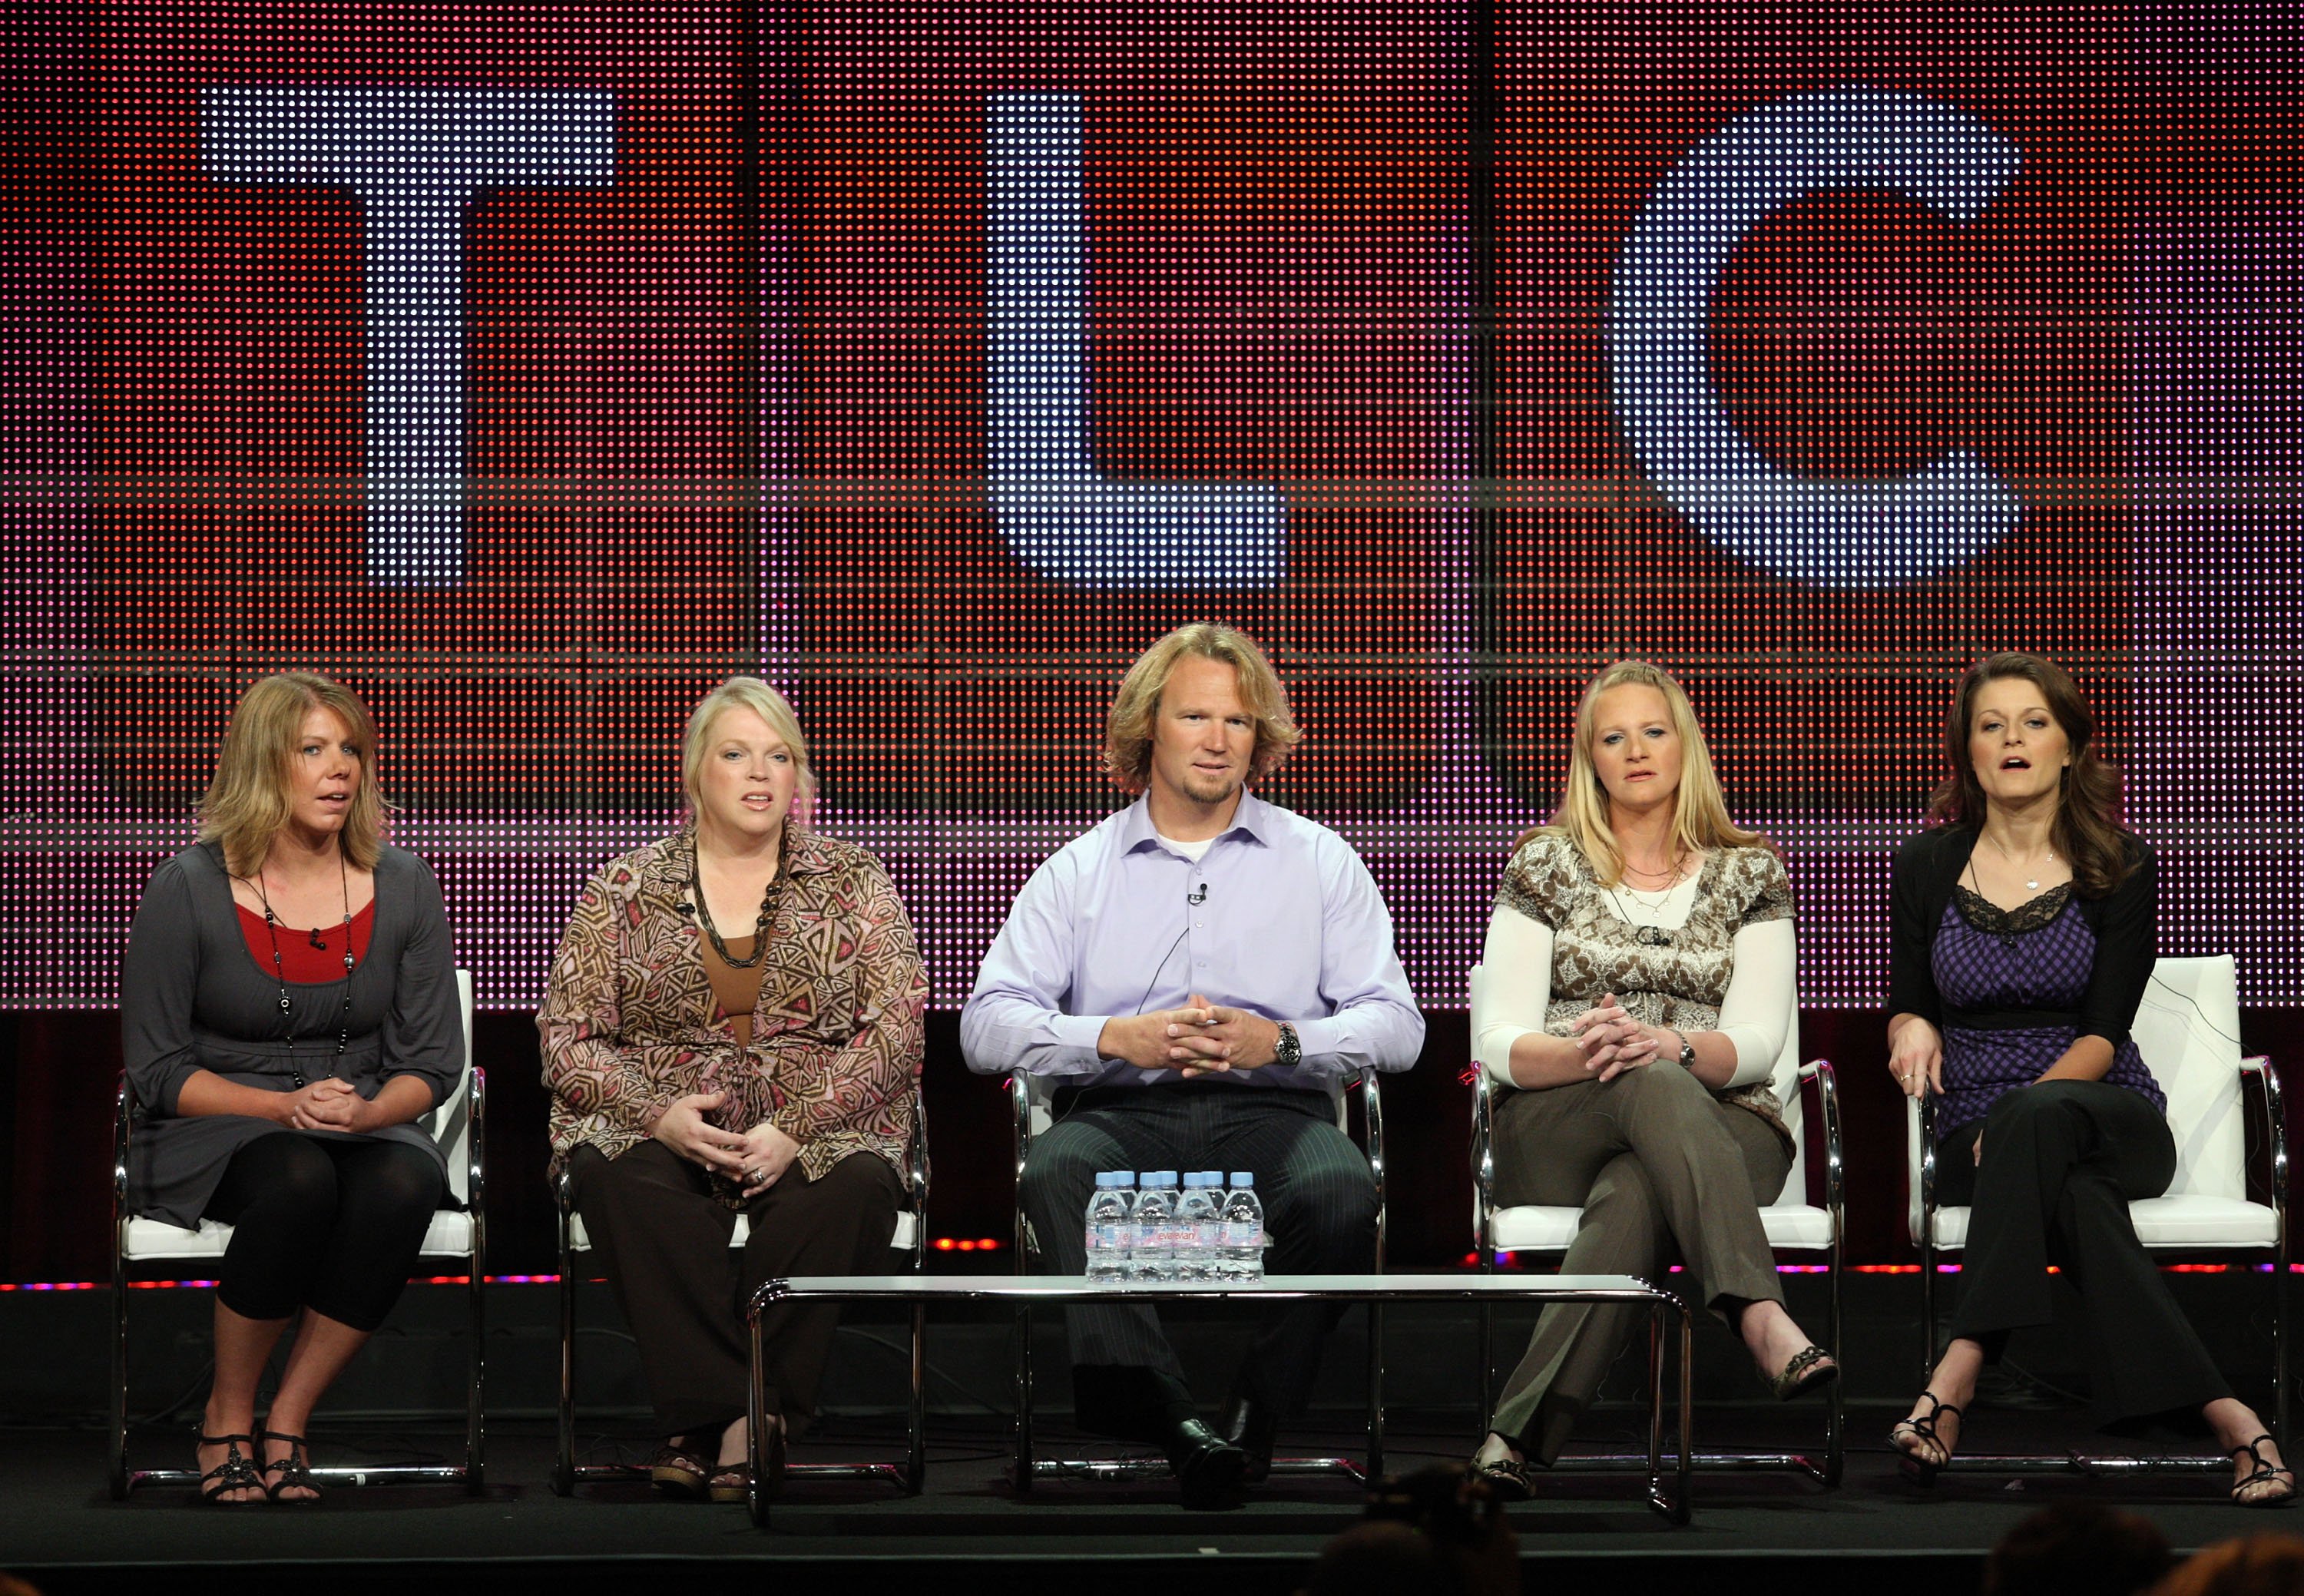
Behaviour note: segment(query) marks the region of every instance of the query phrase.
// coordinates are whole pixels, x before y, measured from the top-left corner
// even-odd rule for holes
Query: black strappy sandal
[[[255,1444],[253,1438],[244,1432],[220,1436],[197,1435],[196,1446],[224,1446],[228,1449],[225,1460],[199,1476],[199,1483],[203,1499],[220,1506],[238,1507],[257,1505],[258,1498],[225,1498],[225,1492],[251,1488],[262,1493],[266,1490],[260,1473],[254,1462],[239,1451],[239,1443]]]
[[[280,1479],[263,1487],[269,1501],[290,1506],[314,1506],[320,1498],[319,1487],[306,1461],[309,1445],[305,1437],[266,1430],[258,1431],[259,1441],[277,1440],[290,1443],[291,1450],[284,1457],[262,1464],[261,1470],[264,1474],[279,1473]],[[284,1498],[282,1492],[297,1487],[313,1491],[310,1497]]]
[[[2272,1464],[2257,1450],[2261,1445],[2273,1439],[2268,1432],[2259,1435],[2243,1446],[2230,1449],[2230,1455],[2236,1458],[2245,1455],[2254,1463],[2254,1469],[2232,1486],[2230,1498],[2236,1506],[2251,1508],[2271,1508],[2289,1506],[2296,1498],[2296,1484],[2292,1471],[2284,1465]],[[2287,1490],[2280,1494],[2251,1497],[2243,1494],[2255,1485],[2285,1479]]]
[[[1929,1413],[1919,1418],[1901,1421],[1891,1429],[1890,1443],[1900,1455],[1899,1471],[1912,1485],[1928,1488],[1951,1458],[1952,1449],[1938,1436],[1937,1424],[1944,1415],[1960,1416],[1961,1408],[1942,1402],[1932,1390],[1923,1390],[1921,1396],[1932,1405]],[[1942,1455],[1940,1461],[1925,1458],[1898,1444],[1900,1438],[1909,1432]]]

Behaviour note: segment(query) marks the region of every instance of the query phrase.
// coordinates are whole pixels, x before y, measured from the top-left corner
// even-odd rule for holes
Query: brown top
[[[753,1014],[765,972],[765,961],[744,968],[733,967],[724,961],[707,937],[698,944],[716,1004],[714,1023],[726,1024],[740,1048],[748,1047],[751,1039]],[[743,961],[751,957],[757,937],[723,938],[730,957]]]
[[[752,1002],[716,986],[707,942],[686,905],[694,867],[694,829],[681,832],[607,863],[585,887],[569,921],[538,1015],[555,1168],[580,1144],[614,1158],[648,1136],[656,1116],[683,1096],[722,1090],[728,1098],[710,1121],[739,1133],[769,1122],[800,1143],[800,1164],[812,1181],[849,1153],[871,1152],[902,1169],[924,1044],[922,1014],[928,989],[908,919],[885,870],[867,851],[808,829],[794,833],[766,955],[757,971],[727,972],[753,983]],[[745,1201],[735,1186],[715,1177],[715,1196],[732,1208]],[[731,1015],[742,1016],[750,1035],[740,1043],[731,1035]]]

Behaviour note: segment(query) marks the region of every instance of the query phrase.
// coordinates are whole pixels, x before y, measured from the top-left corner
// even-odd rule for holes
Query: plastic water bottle
[[[1207,1281],[1220,1278],[1217,1262],[1224,1193],[1220,1171],[1186,1174],[1182,1194],[1175,1215],[1181,1244],[1176,1277],[1179,1281]]]
[[[1265,1231],[1263,1209],[1254,1189],[1254,1177],[1251,1172],[1231,1172],[1232,1191],[1224,1197],[1222,1216],[1222,1240],[1218,1266],[1221,1278],[1234,1282],[1261,1280],[1264,1271]]]
[[[1175,1216],[1180,1198],[1176,1171],[1143,1171],[1132,1216],[1137,1229],[1129,1278],[1139,1282],[1166,1284],[1177,1278],[1178,1251]]]
[[[1133,1201],[1133,1176],[1128,1172],[1105,1172],[1096,1175],[1095,1188],[1086,1212],[1086,1278],[1093,1281],[1110,1282],[1128,1279],[1134,1239],[1131,1222]]]

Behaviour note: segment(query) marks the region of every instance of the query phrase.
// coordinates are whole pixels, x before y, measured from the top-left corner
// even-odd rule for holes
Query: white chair
[[[1791,1168],[1777,1199],[1759,1210],[1768,1243],[1777,1252],[1824,1254],[1828,1278],[1829,1309],[1824,1347],[1839,1362],[1842,1338],[1842,1288],[1844,1204],[1842,1136],[1834,1074],[1828,1061],[1801,1063],[1799,1057],[1799,1011],[1795,994],[1771,1082],[1795,1150]],[[1564,1254],[1581,1221],[1580,1207],[1530,1205],[1499,1207],[1495,1204],[1492,1131],[1495,1092],[1486,1071],[1475,1066],[1472,1112],[1474,1233],[1483,1272],[1493,1272],[1499,1252]],[[1749,1469],[1778,1467],[1800,1470],[1829,1486],[1838,1484],[1843,1469],[1843,1380],[1828,1387],[1825,1459],[1820,1466],[1802,1453],[1698,1453],[1697,1466]],[[1825,1160],[1820,1202],[1811,1202],[1804,1129],[1804,1086],[1814,1089],[1822,1119]],[[1482,1307],[1480,1411],[1492,1422],[1495,1372],[1492,1312]],[[1478,1038],[1488,1001],[1485,970],[1476,964],[1469,973],[1471,1033]],[[1621,1458],[1574,1458],[1557,1466],[1620,1466]]]
[[[2280,1083],[2267,1058],[2241,1057],[2236,966],[2231,955],[2156,960],[2130,1031],[2144,1062],[2165,1093],[2179,1166],[2165,1194],[2130,1204],[2132,1223],[2145,1247],[2156,1251],[2264,1252],[2272,1260],[2274,1398],[2273,1433],[2284,1446],[2288,1432],[2288,1305],[2287,1159]],[[1908,1226],[1920,1253],[1923,1295],[1923,1380],[1939,1354],[1936,1288],[1939,1254],[1964,1250],[1970,1210],[1937,1203],[1934,1099],[1910,1100],[1908,1109]],[[2251,1076],[2261,1083],[2269,1203],[2249,1200],[2242,1082]],[[2050,1457],[1956,1456],[1953,1463],[2010,1470],[2091,1466],[2092,1459],[2071,1454]],[[2229,1469],[2228,1456],[2156,1459],[2150,1466],[2177,1469]]]
[[[453,1464],[369,1464],[315,1466],[318,1477],[339,1483],[386,1483],[459,1480],[475,1495],[484,1487],[485,1274],[484,1071],[471,1060],[474,999],[471,974],[460,969],[456,974],[468,1069],[456,1092],[418,1122],[439,1143],[446,1160],[448,1185],[462,1209],[444,1208],[434,1213],[419,1256],[450,1261],[467,1280],[470,1352],[464,1462]],[[222,1258],[233,1233],[231,1226],[205,1220],[191,1230],[131,1213],[128,1206],[128,1150],[134,1126],[131,1098],[123,1077],[116,1101],[114,1173],[113,1374],[110,1404],[109,1486],[113,1499],[123,1499],[139,1484],[196,1484],[199,1473],[186,1469],[131,1470],[127,1456],[128,1405],[127,1325],[130,1272],[161,1265],[212,1264]]]
[[[1087,1460],[1038,1460],[1032,1447],[1031,1309],[1019,1310],[1016,1337],[1017,1490],[1029,1490],[1034,1478],[1161,1473],[1168,1468],[1165,1459]],[[1382,1394],[1383,1308],[1373,1303],[1368,1305],[1368,1408],[1366,1459],[1359,1463],[1344,1457],[1274,1457],[1270,1465],[1274,1473],[1343,1473],[1357,1479],[1375,1480],[1382,1477],[1385,1416]],[[1368,1070],[1330,1086],[1337,1128],[1350,1134],[1349,1094],[1356,1087],[1360,1091],[1366,1130],[1366,1154],[1377,1201],[1374,1273],[1384,1272],[1386,1221],[1383,1115],[1377,1071]],[[1057,1081],[1020,1071],[1009,1076],[1015,1177],[1019,1193],[1032,1140],[1051,1126]],[[1014,1250],[1018,1274],[1027,1273],[1038,1252],[1020,1200],[1014,1209]]]
[[[578,1279],[576,1256],[592,1249],[581,1218],[574,1206],[571,1179],[564,1167],[553,1183],[559,1232],[559,1320],[560,1362],[556,1451],[551,1482],[556,1495],[569,1496],[579,1480],[646,1478],[646,1463],[579,1464],[575,1456],[575,1295]],[[908,1206],[898,1213],[890,1244],[892,1252],[909,1254],[913,1272],[923,1271],[927,1242],[926,1213],[929,1185],[924,1105],[916,1086],[911,1134],[907,1147]],[[907,1459],[902,1463],[796,1463],[786,1465],[785,1474],[797,1478],[885,1479],[900,1483],[907,1494],[919,1494],[925,1474],[924,1415],[914,1402],[910,1413]],[[738,1214],[732,1238],[731,1248],[742,1249],[749,1236],[749,1217]],[[913,1316],[911,1358],[917,1363],[922,1355],[918,1315]]]

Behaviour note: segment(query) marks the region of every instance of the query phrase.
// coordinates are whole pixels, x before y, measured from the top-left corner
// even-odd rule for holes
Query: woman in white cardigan
[[[1628,659],[1605,669],[1582,695],[1563,800],[1552,822],[1522,836],[1507,865],[1487,934],[1471,1024],[1478,1063],[1501,1091],[1493,1116],[1498,1201],[1506,1205],[1580,1206],[1583,1217],[1563,1271],[1657,1277],[1677,1257],[1702,1281],[1702,1303],[1736,1329],[1780,1398],[1818,1389],[1839,1370],[1786,1313],[1758,1208],[1778,1196],[1794,1156],[1771,1079],[1794,1011],[1796,954],[1789,879],[1771,846],[1732,824],[1686,694],[1666,671]],[[1554,1303],[1545,1310],[1472,1464],[1504,1496],[1528,1494],[1528,1464],[1550,1464],[1624,1344],[1638,1315],[1624,1306]]]

